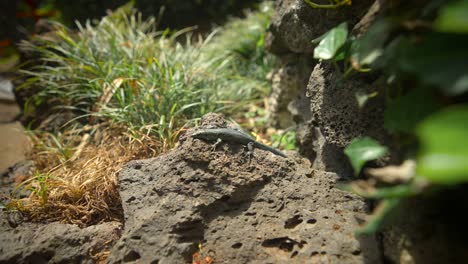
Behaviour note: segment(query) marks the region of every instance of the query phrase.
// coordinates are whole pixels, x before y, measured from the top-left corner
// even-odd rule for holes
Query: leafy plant
[[[286,131],[284,132],[279,134],[275,134],[271,135],[271,140],[273,144],[273,146],[280,147],[283,149],[288,150],[293,150],[297,148],[296,145],[296,132],[294,131]]]
[[[322,59],[326,60],[333,59],[336,61],[344,58],[342,53],[337,53],[345,43],[347,39],[348,35],[348,29],[347,23],[342,23],[326,33],[322,36],[312,41],[314,43],[319,43],[314,50],[314,58],[318,59]]]
[[[371,138],[365,137],[366,138],[355,139],[348,145],[344,151],[350,160],[353,166],[355,174],[359,174],[364,164],[368,161],[372,160],[377,159],[383,156],[387,153],[387,148],[381,145]]]
[[[468,182],[468,147],[464,143],[468,134],[468,105],[456,106],[447,108],[425,119],[418,127],[416,133],[422,145],[417,157],[418,164],[417,171],[417,175],[435,184],[458,184]]]
[[[15,192],[15,193],[19,191],[20,189],[24,188],[27,190],[32,192],[32,195],[39,197],[40,201],[40,204],[43,206],[47,203],[49,195],[50,189],[49,185],[50,185],[49,181],[50,175],[47,173],[42,173],[38,171],[36,171],[35,176],[25,181],[16,187]]]
[[[402,165],[364,170],[371,179],[367,181],[360,180],[341,187],[370,199],[380,199],[381,203],[362,231],[367,233],[376,231],[388,213],[405,197],[417,195],[432,190],[437,190],[448,185],[462,184],[468,182],[468,147],[463,143],[468,132],[468,114],[466,96],[468,89],[468,48],[465,44],[468,39],[468,16],[466,0],[452,1],[433,1],[425,3],[400,3],[388,8],[385,16],[378,18],[368,30],[359,37],[347,36],[342,23],[321,37],[314,54],[316,58],[330,61],[340,71],[339,62],[345,70],[344,77],[357,72],[364,74],[369,71],[382,73],[385,89],[376,90],[368,95],[356,94],[360,106],[378,94],[384,93],[387,100],[385,108],[385,127],[394,137],[400,147],[406,150],[404,154],[407,159]],[[355,174],[359,173],[366,161],[376,159],[385,154],[387,148],[378,144],[372,138],[354,139],[344,151],[353,166]]]

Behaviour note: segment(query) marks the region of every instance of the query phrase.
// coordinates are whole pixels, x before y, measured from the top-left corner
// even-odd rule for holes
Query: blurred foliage
[[[160,27],[180,28],[197,25],[205,30],[211,28],[212,24],[216,23],[219,24],[226,20],[227,16],[234,16],[242,15],[242,11],[246,8],[254,8],[263,1],[257,0],[135,0],[136,7],[141,10],[144,16],[155,16],[161,13],[160,22]]]
[[[370,138],[366,137],[364,138],[356,138],[348,145],[344,151],[346,155],[350,158],[351,163],[355,171],[356,176],[360,172],[364,164],[368,161],[377,159],[383,156],[387,153],[387,148],[381,145],[377,142]]]
[[[252,1],[244,0],[239,1],[233,0],[133,0],[135,7],[142,12],[144,18],[153,17],[158,17],[158,28],[168,28],[179,29],[198,25],[203,27],[207,30],[211,27],[213,23],[223,23],[229,15],[242,15],[242,10],[246,8],[253,8],[262,1],[256,0]],[[99,19],[104,16],[109,10],[113,10],[118,7],[130,1],[128,0],[104,0],[100,1],[88,0],[78,0],[74,1],[58,0],[48,0],[53,2],[56,7],[62,14],[62,22],[69,26],[74,26],[77,19],[82,24],[88,19]]]
[[[424,2],[416,1],[396,2],[386,10],[371,26],[368,31],[358,37],[346,36],[347,28],[342,23],[322,36],[313,56],[320,59],[329,60],[339,69],[343,69],[343,78],[356,73],[377,72],[382,73],[385,81],[383,89],[376,90],[375,93],[384,93],[387,99],[385,111],[385,128],[394,135],[395,143],[407,151],[403,155],[416,162],[415,169],[401,165],[400,167],[385,167],[378,171],[368,171],[369,181],[352,183],[346,188],[366,197],[382,200],[368,226],[363,229],[366,233],[376,231],[385,216],[402,197],[416,195],[448,185],[468,183],[468,145],[464,144],[468,131],[468,45],[468,0],[441,1],[433,0]],[[367,139],[356,139],[344,150],[358,175],[363,165],[367,161],[381,157],[381,155],[369,155],[368,149],[383,147]],[[373,100],[369,96],[355,95],[360,100]]]
[[[417,159],[418,160],[417,175],[437,184],[458,184],[468,181],[468,147],[465,143],[468,135],[468,104],[461,106],[454,106],[446,108],[424,120],[419,125],[416,131],[417,136],[420,140],[421,146]]]
[[[286,131],[284,132],[279,134],[275,134],[271,135],[271,139],[273,146],[283,148],[281,149],[289,150],[293,150],[297,149],[296,142],[296,132],[294,131]]]
[[[343,23],[338,26],[334,28],[317,39],[313,40],[312,43],[319,43],[314,50],[314,59],[322,59],[326,60],[333,59],[336,61],[342,59],[342,57],[337,57],[339,49],[344,45],[347,39],[348,35],[348,27],[347,23]]]

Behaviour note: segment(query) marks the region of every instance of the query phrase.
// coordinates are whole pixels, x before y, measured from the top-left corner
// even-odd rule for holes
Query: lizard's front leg
[[[220,138],[218,138],[216,142],[212,145],[212,151],[213,153],[216,149],[218,145],[222,143],[222,139]]]
[[[254,151],[254,142],[249,142],[247,145],[247,151],[246,155],[248,156],[248,162],[250,165],[251,158],[253,157]]]

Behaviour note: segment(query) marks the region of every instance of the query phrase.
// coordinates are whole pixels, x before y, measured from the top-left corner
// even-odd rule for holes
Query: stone
[[[82,229],[75,225],[56,223],[43,224],[35,223],[21,223],[17,225],[14,213],[0,212],[0,231],[2,235],[0,237],[0,263],[95,263],[105,260],[110,249],[119,236],[121,224],[117,222],[110,222],[88,227]]]
[[[272,90],[268,100],[268,119],[270,123],[269,125],[278,128],[288,128],[304,120],[297,119],[304,116],[303,111],[309,111],[309,105],[308,100],[305,95],[305,88],[307,85],[309,77],[313,67],[309,58],[302,57],[294,54],[281,57],[280,62],[281,66],[272,74]]]
[[[373,2],[369,0],[359,1],[353,1],[352,6],[345,6],[334,9],[315,9],[310,6],[303,0],[278,0],[276,3],[276,11],[273,17],[266,40],[267,49],[276,54],[294,53],[313,54],[314,46],[311,41],[319,37],[334,27],[345,21],[347,21],[351,26],[357,23],[366,12],[368,8]],[[312,0],[319,4],[329,4],[329,0]]]
[[[125,218],[125,228],[120,239],[109,256],[108,263],[177,263],[190,262],[201,244],[204,253],[217,263],[280,263],[291,262],[304,263],[318,261],[329,263],[380,263],[378,244],[375,236],[356,238],[353,233],[358,227],[356,216],[363,215],[369,208],[361,198],[334,188],[340,179],[336,174],[312,170],[308,161],[290,152],[288,159],[256,148],[252,161],[248,163],[242,152],[243,146],[231,143],[225,143],[219,146],[217,151],[212,152],[210,143],[184,136],[178,147],[154,159],[133,161],[127,164],[118,177]],[[207,127],[213,127],[205,121],[201,121]]]
[[[382,93],[368,100],[364,106],[359,107],[356,97],[357,92],[368,94],[376,91],[378,86],[376,84],[379,80],[373,75],[353,77],[344,80],[341,73],[337,72],[329,62],[322,62],[316,65],[311,75],[307,89],[307,95],[310,100],[311,117],[304,116],[303,120],[310,120],[305,126],[304,130],[310,130],[303,136],[314,137],[306,139],[300,138],[299,142],[315,141],[313,145],[303,145],[303,148],[313,148],[315,152],[314,156],[316,168],[336,172],[342,175],[351,175],[352,171],[344,155],[343,150],[353,139],[358,137],[369,136],[386,145],[390,144],[389,137],[383,126],[383,118],[385,106],[385,99]]]
[[[26,156],[29,152],[31,148],[31,144],[26,134],[23,126],[18,122],[0,124],[0,174],[6,171],[9,167],[13,166],[17,163],[25,160]]]

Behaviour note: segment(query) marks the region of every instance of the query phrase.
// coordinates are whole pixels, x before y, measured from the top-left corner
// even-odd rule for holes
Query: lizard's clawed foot
[[[254,152],[254,144],[253,142],[249,142],[247,145],[247,151],[245,155],[248,157],[248,163],[249,165],[253,156],[255,159]]]
[[[216,151],[217,146],[222,143],[222,141],[219,137],[216,142],[212,145],[212,152]]]

